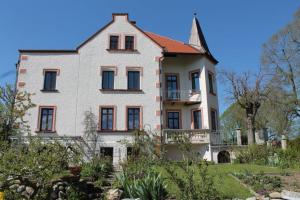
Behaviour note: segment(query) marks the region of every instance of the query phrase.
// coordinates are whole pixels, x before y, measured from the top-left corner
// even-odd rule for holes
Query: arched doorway
[[[219,152],[217,158],[218,156],[218,163],[230,163],[230,155],[228,151],[221,151]]]

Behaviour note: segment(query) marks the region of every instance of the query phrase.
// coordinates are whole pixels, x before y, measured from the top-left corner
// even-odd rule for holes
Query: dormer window
[[[134,36],[125,36],[125,50],[134,50]]]
[[[120,49],[119,48],[119,36],[117,35],[111,35],[110,38],[110,42],[109,49],[114,50]]]

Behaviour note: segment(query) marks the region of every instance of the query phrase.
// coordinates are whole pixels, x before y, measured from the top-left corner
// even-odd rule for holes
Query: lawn
[[[210,165],[208,168],[208,172],[214,177],[214,181],[217,189],[221,195],[223,199],[228,198],[240,198],[244,199],[253,196],[249,191],[249,190],[242,185],[232,177],[228,174],[235,172],[243,172],[246,170],[252,173],[257,173],[261,172],[268,173],[276,173],[280,174],[283,170],[278,168],[272,167],[263,166],[247,164],[220,164],[216,165]],[[170,180],[168,174],[164,169],[160,167],[159,170],[162,174],[168,181],[168,192],[176,196],[178,189],[174,183]],[[178,173],[182,173],[179,170]]]

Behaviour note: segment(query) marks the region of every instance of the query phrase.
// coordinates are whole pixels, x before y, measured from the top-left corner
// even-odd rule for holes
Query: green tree
[[[9,136],[17,135],[21,134],[25,132],[29,132],[29,127],[25,118],[27,111],[35,106],[32,102],[31,99],[32,94],[25,92],[21,92],[16,90],[14,86],[10,85],[0,86],[0,140],[8,140]]]
[[[232,103],[223,113],[220,118],[221,128],[223,134],[225,138],[224,139],[228,141],[232,141],[234,139],[233,137],[236,133],[236,129],[239,128],[242,130],[246,130],[246,118],[245,111],[236,103]]]

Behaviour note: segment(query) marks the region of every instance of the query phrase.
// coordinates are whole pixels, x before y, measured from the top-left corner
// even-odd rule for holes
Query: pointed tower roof
[[[189,40],[189,44],[195,48],[199,50],[203,53],[207,53],[210,54],[210,52],[207,44],[203,33],[200,26],[199,22],[196,16],[196,14],[194,14],[194,18],[193,19],[191,31]]]

